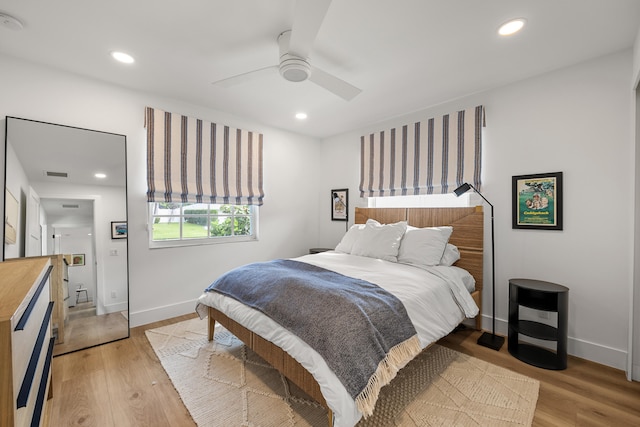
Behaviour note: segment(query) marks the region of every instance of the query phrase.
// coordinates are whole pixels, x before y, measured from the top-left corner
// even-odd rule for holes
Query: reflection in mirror
[[[128,302],[128,255],[126,238],[112,238],[111,222],[127,222],[126,179],[126,136],[12,117],[6,117],[5,190],[5,238],[3,258],[6,262],[23,257],[44,256],[50,257],[54,268],[51,275],[52,299],[55,303],[52,320],[56,341],[54,356],[129,337]]]

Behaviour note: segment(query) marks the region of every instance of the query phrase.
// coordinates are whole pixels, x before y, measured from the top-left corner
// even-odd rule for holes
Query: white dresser
[[[0,263],[0,415],[0,427],[11,426],[44,426],[46,407],[51,396],[51,364],[54,341],[52,335],[51,318],[54,304],[51,300],[50,279],[51,265],[50,258],[27,259]]]

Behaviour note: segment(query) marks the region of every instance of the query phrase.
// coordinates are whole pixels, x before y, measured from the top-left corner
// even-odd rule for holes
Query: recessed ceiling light
[[[118,51],[111,51],[111,56],[116,60],[123,63],[130,64],[134,62],[134,58],[130,55],[126,53]]]
[[[307,118],[307,114],[303,112],[299,112],[294,116],[299,120],[303,120]]]
[[[506,36],[514,34],[521,30],[524,26],[526,21],[524,18],[519,18],[508,21],[499,27],[498,33],[502,36]]]
[[[96,173],[94,176],[97,178],[102,179],[106,178],[106,174],[102,173]]]

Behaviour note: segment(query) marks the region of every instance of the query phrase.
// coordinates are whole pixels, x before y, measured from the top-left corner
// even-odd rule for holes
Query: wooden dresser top
[[[25,259],[13,260],[6,262],[0,262],[0,323],[9,320],[24,299],[31,287],[41,275],[44,268],[49,262],[49,258],[38,258],[36,259]]]

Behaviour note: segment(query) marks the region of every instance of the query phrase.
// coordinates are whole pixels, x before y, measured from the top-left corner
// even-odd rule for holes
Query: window
[[[474,206],[477,204],[482,204],[482,200],[478,197],[479,201],[471,198],[476,193],[466,193],[457,198],[453,193],[445,194],[417,195],[384,197],[367,197],[368,207],[386,208],[401,207],[465,207]]]
[[[198,203],[151,202],[149,206],[149,225],[150,247],[154,248],[231,242],[257,240],[257,206],[241,205],[226,205]]]

